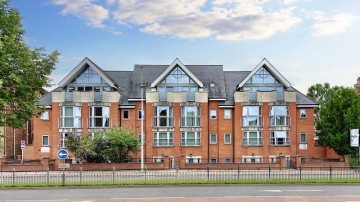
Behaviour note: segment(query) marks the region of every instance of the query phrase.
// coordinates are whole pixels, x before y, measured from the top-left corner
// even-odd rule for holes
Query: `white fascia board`
[[[316,108],[320,106],[316,104],[311,104],[313,105],[297,105],[297,108]]]
[[[234,108],[234,106],[230,105],[225,105],[221,106],[217,106],[220,108]]]
[[[252,71],[239,85],[238,83],[237,89],[241,88],[251,77],[252,79],[252,77],[261,67],[265,65],[267,70],[276,78],[287,88],[291,86],[291,83],[275,68],[265,57]]]
[[[142,98],[128,98],[128,101],[145,101],[145,98],[141,99]]]
[[[132,109],[136,107],[134,106],[119,106],[119,108],[124,109]]]
[[[226,101],[226,99],[224,98],[210,98],[209,101]]]
[[[179,65],[182,70],[200,87],[201,88],[204,86],[202,82],[189,70],[186,67],[177,57],[162,73],[151,85],[151,88],[155,88],[169,73],[173,70],[176,65]]]
[[[51,109],[53,107],[50,105],[46,105],[45,108],[47,109]]]
[[[85,65],[86,64],[87,64],[103,79],[112,87],[117,89],[114,82],[106,75],[102,72],[96,64],[86,57],[63,79],[60,81],[59,86],[60,87],[64,87],[74,79],[83,69]]]

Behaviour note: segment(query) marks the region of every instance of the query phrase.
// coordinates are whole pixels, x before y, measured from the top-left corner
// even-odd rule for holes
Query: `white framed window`
[[[269,163],[276,163],[276,156],[269,156]]]
[[[188,155],[190,156],[186,156],[185,159],[186,163],[188,164],[197,163],[201,163],[201,156],[196,156]]]
[[[50,111],[46,110],[41,114],[40,119],[43,120],[49,120],[49,112]]]
[[[45,147],[49,146],[50,145],[49,142],[49,135],[42,135],[42,146]]]
[[[211,110],[209,111],[210,117],[210,119],[216,119],[217,117],[217,115],[216,110]]]
[[[230,133],[226,133],[225,135],[224,133],[224,144],[231,144],[231,134]]]
[[[60,127],[63,128],[81,128],[81,107],[75,106],[62,106],[61,108]]]
[[[261,131],[244,131],[243,134],[243,145],[246,146],[259,146],[263,145],[262,139],[262,135]]]
[[[212,157],[211,159],[210,157],[210,163],[217,163],[217,158]]]
[[[300,118],[306,118],[307,116],[307,110],[305,109],[300,109]]]
[[[129,110],[122,110],[122,119],[125,120],[129,120],[130,119],[130,115]]]
[[[201,146],[200,137],[200,132],[182,132],[181,135],[181,146]]]
[[[154,107],[154,116],[155,114],[154,121],[154,127],[172,127],[174,126],[173,115],[173,108],[169,106],[156,106],[158,107]]]
[[[142,120],[142,118],[144,118],[143,113],[144,115],[144,111],[142,110],[138,110],[138,111],[137,115],[138,113],[137,118],[138,120]],[[145,120],[146,119],[144,119],[144,120]]]
[[[245,163],[259,163],[263,162],[263,157],[261,156],[242,156],[242,162]]]
[[[289,134],[289,132],[287,131],[271,131],[270,144],[271,145],[275,146],[278,145],[290,145]]]
[[[307,140],[306,135],[305,133],[301,133],[300,136],[300,143],[304,144],[305,143],[306,144],[307,143],[306,138]]]
[[[270,126],[288,126],[290,125],[289,108],[288,106],[271,106],[270,109]]]
[[[110,127],[110,108],[106,106],[93,106],[89,108],[90,112],[89,127],[90,128],[106,128]]]
[[[261,107],[259,106],[243,106],[242,117],[243,115],[243,127],[258,127],[262,126],[262,120],[261,111]]]
[[[305,157],[301,157],[301,163],[307,163],[307,158]]]
[[[224,112],[224,119],[231,119],[231,110],[229,109],[225,109]]]
[[[217,144],[217,134],[210,134],[210,144]]]
[[[200,125],[200,107],[194,106],[184,106],[182,107],[181,122],[181,127],[199,127]]]
[[[156,163],[163,163],[164,161],[164,157],[160,156],[154,156],[153,158],[153,162]]]
[[[158,147],[164,147],[173,146],[173,133],[171,132],[155,132],[154,135],[154,139],[153,146]]]
[[[228,157],[225,157],[224,159],[224,163],[232,163],[232,159]]]
[[[66,148],[67,147],[66,143],[70,135],[69,133],[60,133],[60,148]]]

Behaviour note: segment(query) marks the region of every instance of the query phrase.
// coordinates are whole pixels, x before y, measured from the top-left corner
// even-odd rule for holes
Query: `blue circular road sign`
[[[58,152],[58,155],[59,159],[66,159],[68,156],[68,151],[64,149],[60,149]]]

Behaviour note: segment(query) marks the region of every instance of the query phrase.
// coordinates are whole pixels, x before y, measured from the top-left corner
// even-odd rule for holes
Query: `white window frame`
[[[306,118],[307,116],[307,109],[303,108],[305,109],[300,109],[300,118]]]
[[[212,158],[211,156],[210,161],[209,163],[217,163],[217,158],[213,157]],[[213,161],[214,161],[215,162],[213,162]]]
[[[50,146],[50,142],[49,135],[42,135],[42,147],[49,147]],[[44,138],[47,137],[47,144],[44,144]]]
[[[60,148],[67,148],[67,147],[66,143],[70,135],[69,133],[60,133]]]
[[[217,119],[217,111],[214,109],[210,109],[209,112],[209,118],[212,119]]]
[[[156,147],[170,147],[174,145],[174,137],[173,132],[154,132],[153,146]],[[160,138],[160,134],[166,134],[166,137],[164,138]],[[165,141],[165,144],[162,143]]]
[[[261,127],[262,125],[262,107],[257,105],[255,106],[243,106],[242,110],[242,117],[243,127]],[[251,114],[252,110],[249,110],[252,108],[257,108],[258,110],[258,114]],[[256,124],[250,124],[253,123],[255,121],[256,119]]]
[[[273,146],[289,146],[290,144],[290,136],[289,131],[270,131],[270,145]],[[279,141],[280,138],[284,140],[283,141]],[[282,144],[279,144],[279,142],[282,142]],[[285,132],[285,137],[284,135]],[[279,137],[280,136],[282,137]]]
[[[231,142],[231,133],[225,133],[224,136],[224,144],[231,144],[232,140]],[[226,136],[229,136],[229,142],[226,141]]]
[[[246,146],[259,146],[263,145],[262,139],[262,135],[261,131],[244,131],[243,134],[243,144],[241,145]],[[255,139],[252,137],[250,137],[250,133],[256,133],[256,143],[254,144],[253,145],[251,141],[249,140],[251,139]]]
[[[229,109],[224,109],[224,119],[231,119],[232,118],[231,114],[231,110]]]
[[[138,120],[142,120],[143,117],[143,120],[145,120],[144,111],[145,110],[138,110],[137,113],[137,118]]]
[[[156,106],[154,109],[154,127],[174,127],[173,112],[173,107],[171,106]],[[166,110],[167,114],[166,116],[160,116],[160,114],[162,110]],[[162,120],[165,119],[166,121],[166,125],[161,125],[161,120]]]
[[[60,127],[63,128],[80,128],[82,127],[81,111],[81,107],[79,106],[62,106],[60,110],[60,119],[61,119],[60,123]],[[72,119],[73,121],[73,125],[71,126],[66,126],[66,120],[68,119]],[[66,115],[66,109],[68,108],[72,108],[72,115]]]
[[[50,111],[46,110],[41,114],[40,119],[43,120],[49,120],[49,112]]]
[[[306,133],[300,133],[300,143],[302,144],[306,144],[307,142],[307,140]],[[301,141],[304,139],[302,137],[304,136],[305,141]]]
[[[181,146],[201,146],[201,136],[200,132],[192,131],[188,132],[181,132]],[[194,134],[194,138],[190,138],[189,136],[191,132],[192,133]]]
[[[276,158],[276,156],[269,156],[269,163],[276,163],[277,156]]]
[[[263,161],[263,156],[242,156],[242,163],[262,163]]]
[[[183,106],[181,110],[181,127],[200,127],[200,107],[196,106]],[[196,113],[192,116],[188,116],[188,110],[191,110],[195,112]],[[193,120],[192,124],[191,125],[188,121],[189,118]]]
[[[130,118],[130,111],[128,110],[122,110],[122,120],[129,120]],[[127,116],[128,116],[126,119],[124,113],[127,112]]]
[[[229,157],[225,157],[224,159],[224,163],[232,163],[232,159]]]
[[[270,127],[283,126],[290,126],[290,115],[289,106],[283,106],[280,105],[276,106],[270,106]],[[279,114],[277,110],[279,110],[276,108],[282,108],[284,107],[286,111],[286,114]],[[283,120],[284,124],[281,124],[282,121],[280,120]]]
[[[110,107],[106,106],[92,106],[90,107],[89,108],[89,128],[109,128],[110,126]],[[101,108],[101,116],[95,115],[95,108]],[[101,119],[101,125],[95,125],[98,123],[95,121],[99,119]]]
[[[210,144],[217,144],[217,134],[213,133],[211,133],[210,136]],[[215,142],[212,141],[212,136],[215,136]]]
[[[153,163],[163,163],[164,161],[164,157],[160,156],[153,156]]]
[[[187,156],[185,157],[186,163],[187,164],[192,164],[201,163],[201,156]]]

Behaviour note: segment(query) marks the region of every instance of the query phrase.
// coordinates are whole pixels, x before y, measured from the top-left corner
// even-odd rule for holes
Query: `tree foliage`
[[[323,84],[316,84],[309,87],[308,90],[307,96],[309,97],[319,105],[319,106],[320,107],[315,109],[316,120],[319,118],[318,113],[321,107],[327,99],[331,92],[332,88],[331,88],[329,83],[325,83]]]
[[[109,129],[102,133],[96,133],[92,139],[90,135],[84,134],[80,136],[71,136],[67,142],[68,150],[75,152],[75,157],[82,160],[87,160],[87,162],[92,163],[114,162],[115,163],[124,162],[132,158],[132,154],[138,151],[140,144],[139,140],[136,137],[135,133],[125,128],[115,127],[116,128]]]
[[[46,54],[44,49],[41,48],[32,50],[27,46],[23,39],[24,31],[21,24],[21,18],[18,10],[10,7],[8,0],[0,0],[0,126],[9,126],[15,128],[19,128],[24,126],[25,122],[35,115],[39,115],[42,111],[42,107],[39,103],[39,95],[43,90],[44,87],[49,85],[49,75],[54,69],[59,53],[56,51],[50,54]]]
[[[319,136],[319,144],[324,146],[328,146],[332,148],[340,155],[344,155],[351,154],[355,153],[355,149],[350,147],[350,129],[360,128],[360,96],[356,93],[354,89],[350,88],[340,87],[333,87],[335,88],[328,89],[326,97],[322,102],[321,106],[319,110],[319,118],[316,122],[317,135]]]

